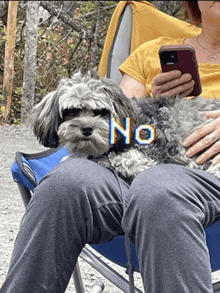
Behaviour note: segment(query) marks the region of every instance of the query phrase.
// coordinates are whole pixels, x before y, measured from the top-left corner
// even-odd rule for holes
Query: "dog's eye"
[[[95,109],[97,110],[93,110],[94,116],[99,116],[97,115],[104,116],[109,115],[109,111],[106,109]]]
[[[67,109],[63,112],[62,116],[63,114],[63,118],[68,117],[72,116],[70,117],[75,117],[79,115],[80,109],[79,109],[73,108],[75,109]]]

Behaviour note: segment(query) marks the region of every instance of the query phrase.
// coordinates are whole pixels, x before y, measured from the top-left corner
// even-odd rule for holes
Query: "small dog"
[[[45,96],[40,103],[34,107],[31,117],[34,133],[44,146],[56,148],[60,142],[66,146],[72,157],[81,157],[90,159],[107,168],[115,170],[119,176],[130,184],[139,173],[157,164],[166,163],[179,164],[193,168],[205,170],[220,178],[220,166],[212,164],[211,160],[201,165],[195,162],[197,156],[190,158],[185,155],[186,151],[182,143],[184,139],[196,129],[211,122],[212,118],[207,120],[203,111],[208,111],[220,109],[220,100],[212,100],[197,98],[189,100],[178,97],[165,97],[157,98],[147,97],[140,99],[130,99],[125,96],[120,88],[111,80],[94,77],[89,74],[84,75],[80,71],[68,79],[63,79],[56,90]],[[125,121],[128,117],[132,118],[131,132],[134,138],[135,129],[140,125],[152,125],[156,131],[156,138],[152,144],[139,144],[133,139],[130,145],[125,144],[125,137],[118,131],[115,145],[110,144],[110,119],[115,118],[125,129]],[[149,136],[149,131],[141,131],[142,140],[147,140]]]
[[[138,114],[129,99],[123,95],[121,89],[110,80],[100,79],[96,76],[92,77],[90,73],[84,75],[80,72],[76,72],[70,79],[62,79],[57,89],[44,97],[39,104],[34,107],[31,114],[31,122],[35,134],[44,146],[55,148],[61,143],[65,144],[72,155],[86,156],[86,158],[99,157],[110,150],[109,138],[110,118],[116,117],[120,124],[124,126],[124,119],[127,117],[133,117],[133,127],[137,127],[136,123]],[[122,135],[118,134],[117,143],[111,147],[115,150],[123,150],[125,143]]]

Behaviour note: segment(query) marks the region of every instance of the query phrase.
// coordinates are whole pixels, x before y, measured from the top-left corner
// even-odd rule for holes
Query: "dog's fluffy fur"
[[[189,100],[178,97],[169,97],[155,98],[147,97],[140,99],[130,99],[125,96],[120,88],[110,80],[91,77],[91,74],[83,75],[79,72],[69,79],[63,79],[56,90],[44,97],[41,102],[34,107],[31,117],[34,132],[42,144],[48,147],[57,147],[59,143],[65,144],[72,156],[89,158],[110,169],[114,168],[120,176],[129,183],[142,171],[157,164],[166,163],[179,164],[193,168],[205,170],[220,178],[220,166],[212,164],[211,160],[201,165],[195,162],[196,156],[190,158],[186,156],[186,150],[181,142],[196,129],[213,121],[206,118],[203,111],[220,110],[220,100],[197,98]],[[132,117],[132,134],[138,125],[146,124],[153,125],[156,130],[156,139],[152,144],[141,145],[133,141],[131,145],[126,145],[124,136],[117,133],[117,141],[116,145],[110,145],[109,138],[110,118],[116,118],[123,126],[126,117]],[[142,138],[147,139],[149,133],[142,131]]]

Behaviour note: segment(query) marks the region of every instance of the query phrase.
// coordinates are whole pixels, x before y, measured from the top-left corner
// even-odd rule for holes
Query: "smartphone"
[[[160,62],[161,64],[162,72],[168,72],[172,70],[180,70],[183,74],[185,73],[189,73],[192,75],[192,79],[196,82],[195,83],[193,91],[187,96],[196,96],[200,95],[202,91],[200,78],[198,69],[198,65],[195,52],[194,47],[190,45],[168,45],[166,46],[162,46],[159,51]]]

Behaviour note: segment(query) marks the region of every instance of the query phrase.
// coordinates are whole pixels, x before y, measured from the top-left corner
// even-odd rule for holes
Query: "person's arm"
[[[192,91],[194,86],[194,81],[190,78],[192,78],[190,74],[183,74],[182,76],[180,71],[171,71],[166,73],[161,73],[154,78],[152,82],[152,93],[154,97],[165,96],[173,96],[177,95],[186,96]],[[134,97],[137,98],[144,97],[146,94],[146,86],[134,78],[125,73],[123,76],[122,81],[120,86],[126,96],[130,98]]]
[[[136,98],[140,98],[145,96],[146,94],[146,89],[145,85],[140,82],[134,78],[126,74],[124,74],[120,86],[124,94],[129,98],[135,97]]]

